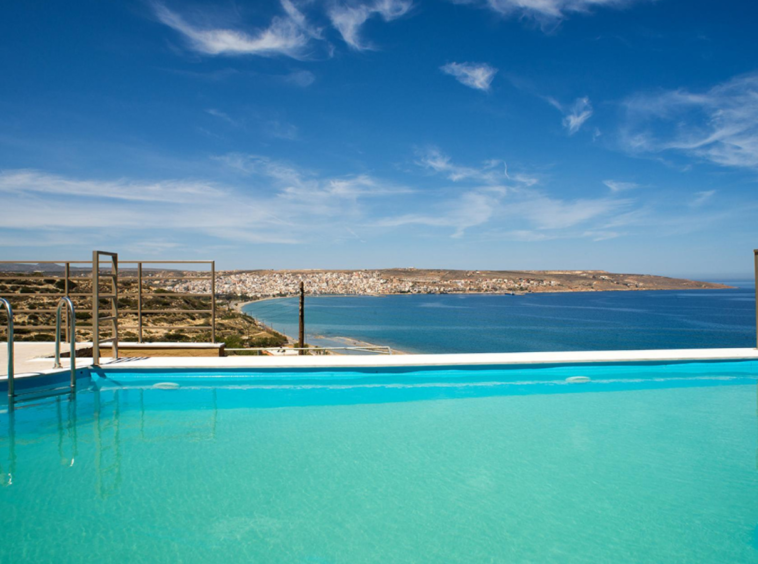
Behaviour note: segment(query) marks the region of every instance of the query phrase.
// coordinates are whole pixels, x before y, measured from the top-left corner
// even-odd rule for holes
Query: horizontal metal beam
[[[143,331],[149,332],[153,330],[167,330],[182,329],[186,329],[207,330],[212,329],[212,325],[202,326],[197,326],[192,325],[188,326],[157,326],[143,327]]]
[[[142,310],[142,314],[152,314],[175,313],[199,313],[208,314],[212,313],[212,309],[197,309],[189,310],[173,309],[171,310]],[[127,310],[122,308],[121,311],[128,313],[136,313],[136,310]]]
[[[120,259],[119,263],[122,264],[183,264],[211,264],[215,261],[211,260],[171,260],[163,261],[159,260],[127,261],[121,261]]]
[[[155,260],[142,261],[134,260],[119,260],[119,265],[128,264],[151,264],[155,265],[170,264],[187,264],[208,265],[213,263],[215,261],[209,260],[165,260],[167,261]],[[57,264],[92,264],[92,261],[20,261],[6,260],[4,261],[0,261],[0,264]]]
[[[148,297],[213,297],[213,294],[209,293],[170,293],[165,293],[143,294],[143,298]]]
[[[21,325],[15,324],[15,332],[26,330],[55,330],[55,325]],[[77,323],[77,330],[86,329],[90,329],[93,327],[90,325],[81,325]]]
[[[0,297],[33,298],[41,297],[42,298],[55,298],[66,297],[66,293],[12,293],[8,294],[3,292]],[[69,293],[68,296],[83,297],[87,297],[91,298],[91,293]]]
[[[186,309],[173,309],[151,310],[143,310],[142,313],[151,314],[163,314],[198,313],[209,314],[213,311],[209,308],[207,309],[194,309],[190,310]],[[53,308],[51,309],[46,308],[42,309],[15,309],[13,314],[34,314],[38,313],[42,314],[55,313],[57,310]],[[135,309],[119,308],[123,315],[137,315],[139,311]]]

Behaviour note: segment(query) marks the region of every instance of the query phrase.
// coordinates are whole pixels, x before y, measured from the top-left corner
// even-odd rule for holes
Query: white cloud
[[[376,179],[365,174],[332,178],[321,177],[314,172],[297,168],[293,165],[264,156],[238,153],[232,153],[216,158],[220,162],[246,176],[258,176],[270,179],[279,190],[281,196],[290,196],[297,194],[306,197],[310,194],[340,196],[347,197],[352,199],[361,196],[383,196],[410,192],[407,188],[394,186]]]
[[[543,230],[557,230],[570,228],[585,224],[591,220],[603,217],[607,217],[626,208],[632,203],[628,200],[622,200],[611,198],[567,200],[552,197],[539,193],[527,193],[521,195],[522,200],[511,205],[507,211],[512,215],[527,218],[536,229]]]
[[[629,190],[634,189],[639,187],[639,185],[633,182],[626,182],[611,180],[606,180],[602,182],[613,192],[620,192]]]
[[[490,159],[486,161],[479,167],[469,167],[456,164],[449,157],[436,148],[432,147],[417,152],[416,164],[434,173],[442,174],[453,182],[470,181],[480,182],[490,185],[496,185],[507,183],[530,186],[538,183],[537,178],[523,174],[509,174],[507,162],[497,159]]]
[[[158,20],[183,35],[193,50],[210,55],[259,55],[263,56],[282,55],[300,59],[306,55],[305,51],[311,40],[320,38],[320,32],[308,25],[304,16],[290,0],[280,0],[285,14],[272,19],[269,26],[252,34],[234,29],[216,28],[206,21],[200,24],[190,22],[183,16],[159,3],[152,5]]]
[[[453,200],[439,205],[436,213],[432,215],[424,214],[407,214],[382,220],[377,225],[393,227],[411,224],[453,228],[452,238],[462,238],[466,229],[487,223],[492,217],[505,191],[501,190],[482,189],[464,193]]]
[[[566,236],[566,230],[582,227],[588,232],[596,233],[595,238],[600,237],[601,230],[606,236],[610,230],[600,228],[614,217],[622,213],[626,213],[634,202],[614,197],[568,200],[551,196],[535,188],[539,180],[528,175],[510,175],[503,160],[489,160],[479,167],[469,167],[456,164],[436,147],[418,153],[416,164],[433,173],[442,175],[454,182],[468,187],[451,200],[444,201],[433,206],[432,213],[412,213],[383,219],[380,225],[421,225],[453,228],[452,237],[462,237],[469,228],[502,223],[514,226],[507,231],[512,234],[519,232],[518,238],[527,237],[531,240],[541,240]],[[572,232],[571,237],[578,236]]]
[[[224,112],[213,108],[209,108],[211,109],[206,109],[206,113],[212,116],[222,120],[236,127],[240,125],[238,121],[232,118]]]
[[[620,140],[623,149],[634,154],[673,152],[708,161],[727,167],[758,168],[758,72],[733,78],[704,92],[691,92],[684,89],[636,95],[625,102],[626,117],[621,129]]]
[[[443,72],[454,77],[463,84],[472,88],[481,90],[488,91],[493,79],[498,70],[485,63],[450,63],[440,67]]]
[[[621,8],[639,1],[640,0],[451,0],[456,3],[477,5],[491,10],[502,16],[508,17],[512,16],[533,19],[544,25],[558,22],[573,13],[588,14],[594,8],[606,7],[611,8]]]
[[[564,114],[564,118],[562,121],[563,126],[568,130],[569,135],[572,135],[579,131],[585,122],[592,116],[593,112],[591,104],[586,96],[581,98],[577,98],[573,104],[567,108],[557,106]]]
[[[690,206],[693,207],[697,207],[701,206],[710,200],[715,195],[716,191],[714,190],[710,190],[708,191],[700,191],[695,194],[695,198],[691,201]]]
[[[364,41],[361,36],[361,29],[368,19],[375,15],[380,16],[386,23],[399,18],[409,12],[413,5],[411,0],[374,0],[370,2],[354,2],[334,3],[328,11],[328,15],[333,25],[339,32],[346,43],[351,47],[357,50],[364,50],[372,48],[371,44]]]
[[[299,138],[299,132],[297,127],[293,124],[275,119],[265,123],[265,132],[270,136],[278,139],[289,140],[295,140]]]
[[[39,194],[149,202],[183,202],[189,198],[202,197],[219,198],[228,195],[225,191],[208,182],[188,180],[174,180],[151,182],[124,180],[109,181],[72,179],[33,170],[10,170],[0,172],[0,192],[24,195]]]
[[[631,201],[609,198],[569,200],[551,197],[540,191],[520,188],[485,187],[468,190],[450,201],[444,202],[434,207],[433,213],[409,214],[384,219],[379,224],[384,226],[417,225],[453,228],[452,238],[461,238],[468,229],[475,227],[507,225],[524,227],[507,231],[511,233],[520,233],[520,239],[539,240],[569,237],[576,237],[575,233],[566,231],[577,227],[588,226],[587,232],[599,233],[603,223],[631,206]]]
[[[284,76],[282,80],[287,83],[303,88],[310,86],[315,81],[316,77],[312,72],[305,70],[301,70],[299,71],[294,71]]]
[[[46,241],[53,231],[59,239],[76,237],[81,240],[119,233],[125,241],[144,240],[149,233],[156,241],[186,240],[193,236],[222,238],[237,242],[260,243],[297,243],[332,237],[343,237],[346,227],[360,227],[367,223],[364,201],[406,195],[411,191],[365,174],[332,177],[316,174],[269,158],[244,155],[228,155],[215,160],[224,167],[220,172],[228,178],[233,170],[238,172],[235,179],[224,183],[177,179],[153,181],[126,179],[107,180],[72,178],[34,170],[0,171],[0,192],[3,196],[2,228],[4,241],[21,233],[30,240]]]

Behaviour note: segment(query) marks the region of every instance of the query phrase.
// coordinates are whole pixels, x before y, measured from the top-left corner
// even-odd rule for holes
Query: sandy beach
[[[325,336],[317,335],[313,338],[339,342],[337,346],[352,347],[384,347],[387,345],[379,345],[344,336],[325,337]],[[296,298],[298,296],[289,296],[285,297],[270,297],[236,303],[232,306],[239,312],[254,318],[256,322],[267,327],[270,327],[260,320],[243,311],[244,306],[255,303],[266,301],[288,299]],[[297,338],[280,331],[276,331],[286,336],[290,343],[297,343]],[[392,354],[408,354],[408,353],[391,347]],[[336,295],[334,296],[318,296],[321,297],[344,297]],[[340,353],[332,353],[335,354],[342,354]]]

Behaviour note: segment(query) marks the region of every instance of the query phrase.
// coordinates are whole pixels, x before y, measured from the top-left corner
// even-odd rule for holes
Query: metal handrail
[[[68,297],[64,297],[59,300],[56,312],[56,330],[55,353],[55,359],[54,368],[61,368],[60,355],[61,331],[61,310],[62,306],[66,305],[69,315],[68,331],[70,344],[70,365],[71,379],[70,383],[72,391],[76,391],[76,352],[75,348],[76,342],[76,325],[75,308],[72,301]]]
[[[14,336],[13,313],[12,306],[6,299],[0,298],[0,304],[7,309],[8,318],[7,329],[7,346],[8,350],[7,354],[8,358],[8,373],[7,377],[8,383],[8,394],[9,400],[12,400],[14,396]]]

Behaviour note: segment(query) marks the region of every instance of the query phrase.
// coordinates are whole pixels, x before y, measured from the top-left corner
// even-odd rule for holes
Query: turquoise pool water
[[[301,562],[306,563],[425,562],[758,562],[758,362],[716,362],[505,368],[401,370],[379,373],[349,371],[233,373],[112,372],[84,383],[75,401],[52,400],[1,414],[0,562]],[[588,376],[590,383],[568,384],[571,376]]]

